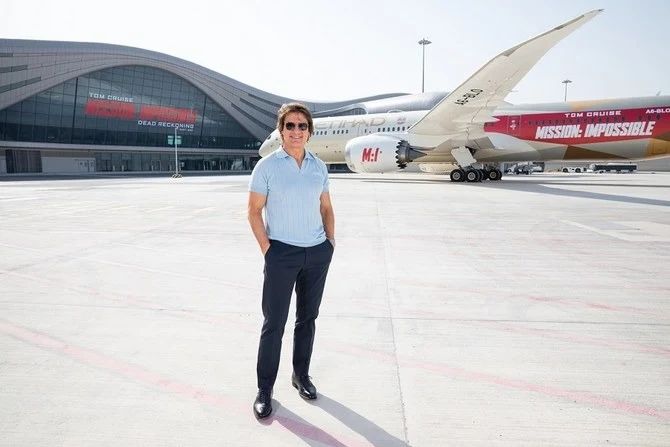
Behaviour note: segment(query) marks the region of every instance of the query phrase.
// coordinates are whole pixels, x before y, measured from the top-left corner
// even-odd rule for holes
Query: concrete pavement
[[[542,174],[477,184],[453,184],[441,175],[331,175],[331,190],[337,218],[337,246],[319,319],[311,374],[321,396],[314,403],[301,400],[290,384],[291,324],[287,325],[272,419],[260,424],[250,410],[255,394],[255,358],[261,321],[260,304],[262,257],[246,224],[246,176],[165,178],[127,178],[14,181],[0,183],[0,446],[429,446],[462,445],[556,446],[597,445],[668,446],[670,437],[670,174]]]

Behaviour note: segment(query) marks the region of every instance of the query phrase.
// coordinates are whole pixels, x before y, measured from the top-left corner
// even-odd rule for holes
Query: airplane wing
[[[598,9],[584,14],[551,30],[507,50],[495,57],[437,104],[429,113],[408,130],[410,143],[416,147],[432,148],[447,140],[455,138],[469,140],[482,137],[484,123],[497,121],[492,115],[493,111],[504,103],[504,99],[546,52],[567,36],[604,10]]]

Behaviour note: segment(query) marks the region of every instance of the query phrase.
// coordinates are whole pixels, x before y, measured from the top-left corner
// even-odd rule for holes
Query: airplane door
[[[521,134],[520,128],[521,126],[521,118],[518,114],[513,116],[507,116],[507,132],[509,135],[518,136]]]

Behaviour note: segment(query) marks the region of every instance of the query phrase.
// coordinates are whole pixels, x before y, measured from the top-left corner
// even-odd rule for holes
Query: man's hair
[[[308,123],[308,128],[310,136],[314,133],[313,119],[309,110],[304,104],[293,102],[294,103],[283,104],[278,111],[277,128],[279,130],[280,134],[284,127],[286,116],[291,113],[301,113],[306,119]]]

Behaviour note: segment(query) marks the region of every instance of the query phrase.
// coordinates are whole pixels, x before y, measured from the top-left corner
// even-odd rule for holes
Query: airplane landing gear
[[[502,176],[502,171],[496,168],[493,169],[488,171],[487,174],[488,179],[493,181],[497,181],[501,180]]]
[[[482,180],[482,175],[480,171],[478,170],[468,170],[465,175],[466,181],[469,182],[481,182]]]
[[[450,178],[452,182],[463,182],[465,179],[465,172],[462,168],[458,168],[453,170],[452,170],[450,174]]]
[[[459,167],[459,168],[452,170],[450,174],[450,178],[452,182],[462,182],[466,181],[471,183],[478,182],[485,180],[499,181],[502,177],[502,171],[497,168],[489,169],[476,169],[470,168],[464,169]]]

